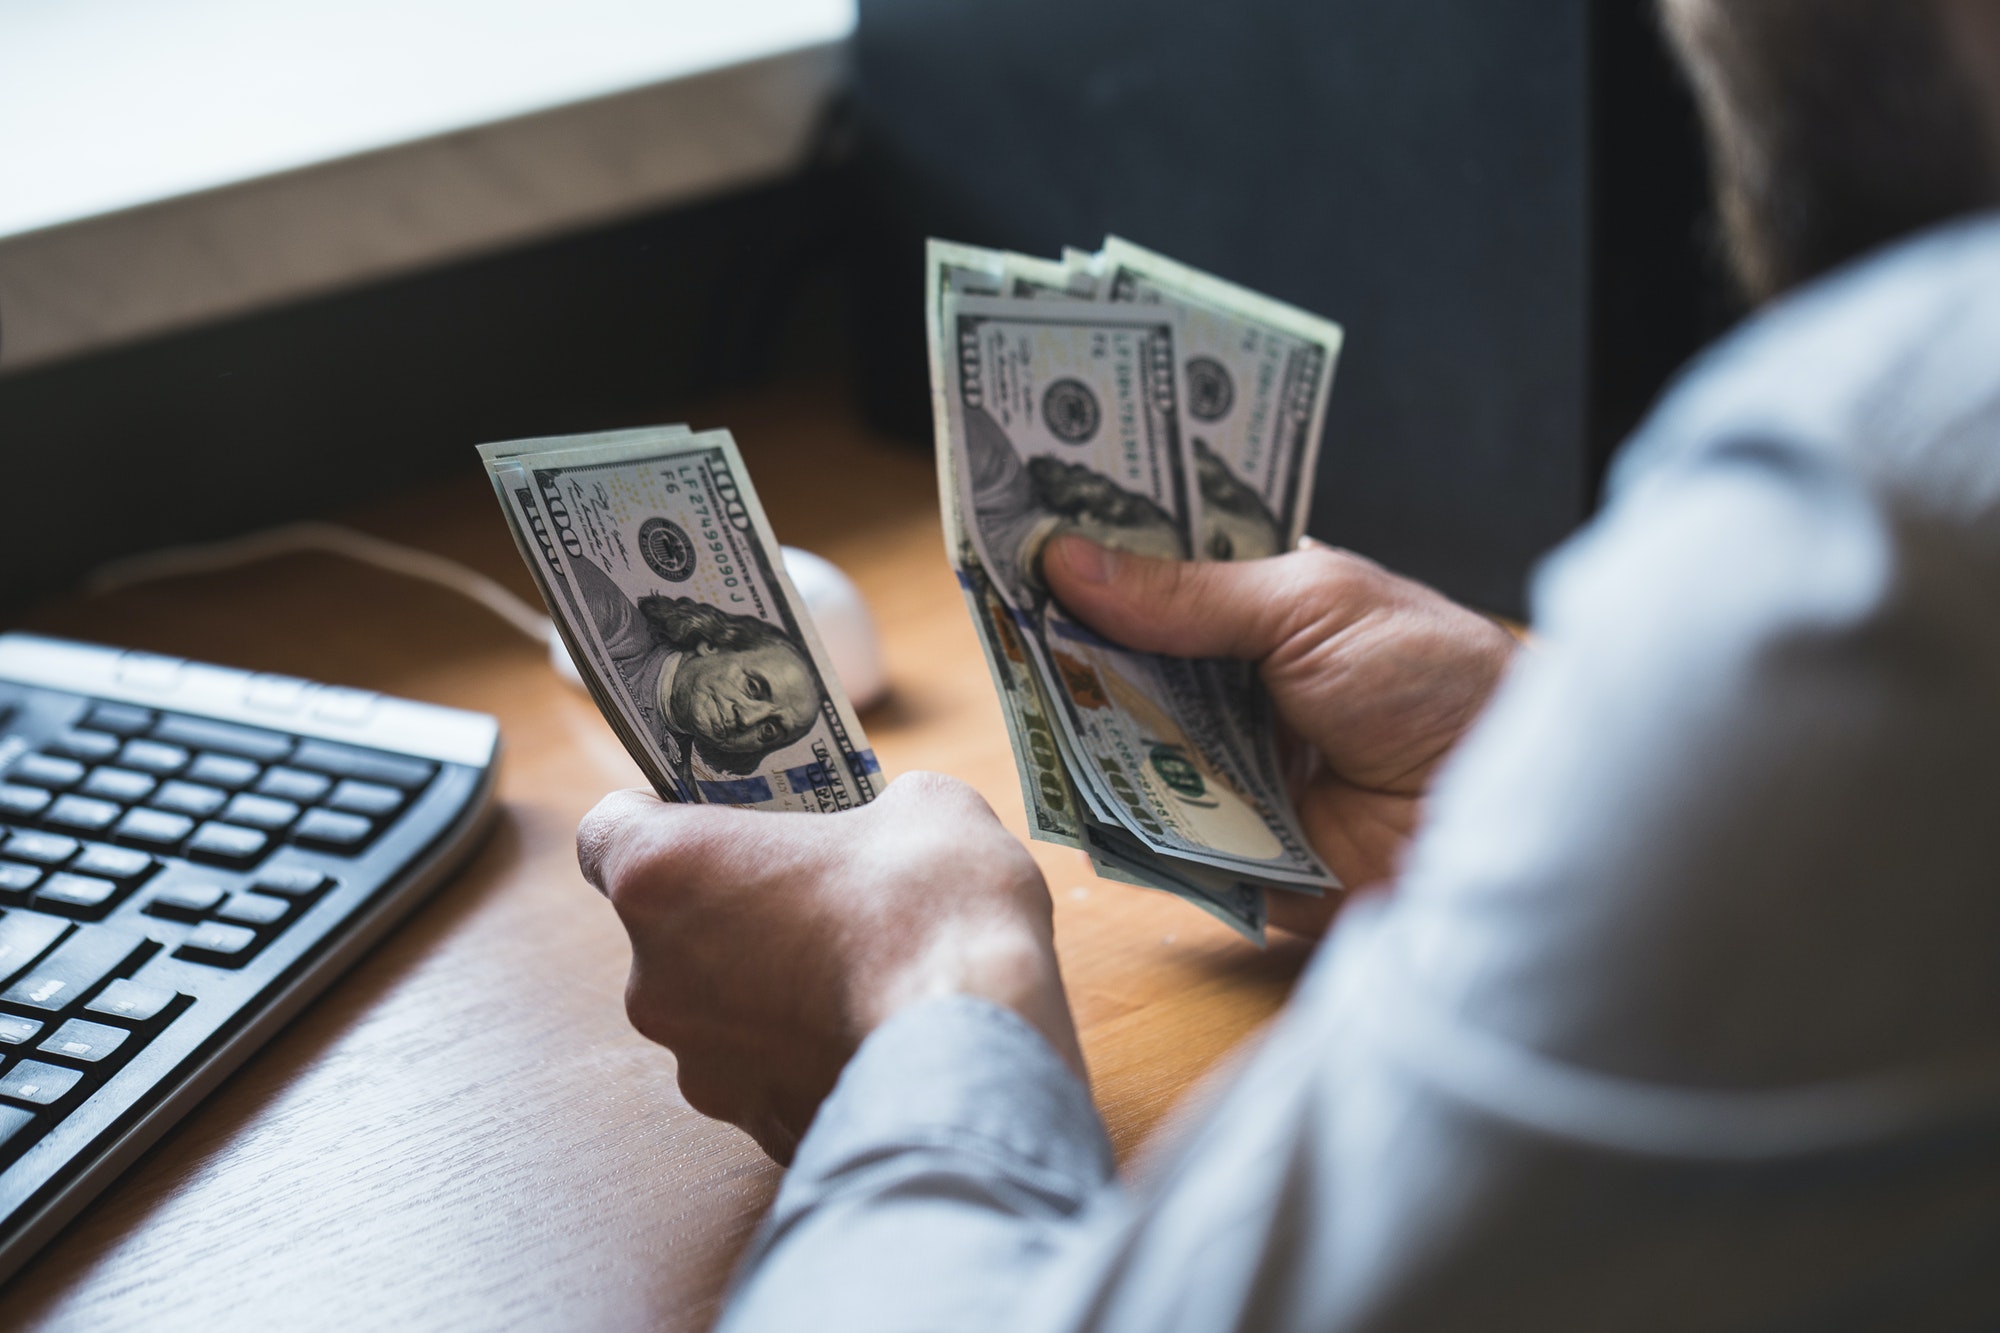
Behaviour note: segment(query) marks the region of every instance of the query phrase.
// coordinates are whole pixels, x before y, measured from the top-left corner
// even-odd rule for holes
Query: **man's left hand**
[[[614,792],[578,828],[579,860],[586,877],[612,901],[633,942],[626,1011],[637,1030],[675,1052],[681,1091],[695,1110],[743,1127],[775,1159],[786,1162],[861,1040],[898,1010],[934,996],[971,995],[1011,1008],[1038,1029],[1081,1077],[1084,1066],[1053,950],[1051,901],[1036,863],[971,788],[935,774],[911,774],[895,782],[869,806],[837,815],[758,813],[713,806],[673,805],[642,792]]]

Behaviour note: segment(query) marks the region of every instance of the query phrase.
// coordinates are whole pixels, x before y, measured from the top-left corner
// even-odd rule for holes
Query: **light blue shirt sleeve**
[[[1072,1074],[1024,1023],[967,999],[903,1013],[866,1041],[811,1130],[728,1307],[726,1329],[1084,1331],[1415,1329],[1967,1328],[2000,1320],[2000,643],[2000,395],[1990,363],[2000,340],[2000,227],[1793,306],[1706,373],[1639,443],[1608,511],[1543,570],[1535,593],[1539,638],[1443,774],[1400,884],[1345,911],[1284,1015],[1234,1079],[1128,1187],[1112,1181],[1102,1130]],[[1825,366],[1844,373],[1810,394],[1798,386]]]
[[[957,1280],[949,1274],[1005,1275],[1035,1273],[1066,1240],[1080,1209],[1112,1186],[1111,1148],[1087,1090],[1034,1029],[1012,1012],[967,997],[921,1004],[898,1015],[867,1039],[820,1111],[744,1264],[744,1276],[721,1325],[725,1329],[968,1329],[1006,1326],[995,1319],[1022,1293],[1004,1283]]]

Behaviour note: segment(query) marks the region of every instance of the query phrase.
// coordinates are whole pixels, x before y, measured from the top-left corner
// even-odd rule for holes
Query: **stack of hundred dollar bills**
[[[479,450],[515,537],[571,657],[607,720],[663,799],[795,811],[836,811],[864,804],[877,793],[881,772],[808,614],[785,570],[780,551],[729,433],[665,427],[487,445]]]
[[[1241,663],[1164,657],[1111,644],[1069,615],[1041,580],[1041,554],[1050,538],[1070,533],[1144,556],[1209,560],[1252,559],[1292,549],[1303,533],[1341,330],[1339,326],[1112,237],[1094,254],[1072,250],[1056,261],[934,240],[928,244],[926,306],[944,536],[1002,701],[1034,837],[1084,849],[1102,876],[1176,893],[1261,942],[1268,889],[1319,895],[1340,887],[1304,837],[1282,776],[1273,713],[1253,670]]]

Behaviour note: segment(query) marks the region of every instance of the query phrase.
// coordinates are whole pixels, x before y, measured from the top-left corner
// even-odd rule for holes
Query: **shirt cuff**
[[[785,1213],[801,1191],[817,1193],[853,1170],[902,1148],[951,1148],[983,1160],[1015,1177],[1018,1184],[1037,1186],[1076,1205],[1111,1178],[1114,1164],[1110,1144],[1087,1089],[1037,1030],[1009,1009],[973,997],[953,996],[924,1002],[899,1012],[863,1042],[801,1142],[775,1211]]]

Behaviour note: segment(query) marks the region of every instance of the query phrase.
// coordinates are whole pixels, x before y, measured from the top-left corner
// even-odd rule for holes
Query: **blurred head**
[[[804,651],[782,631],[754,617],[731,614],[692,599],[655,596],[641,599],[639,605],[655,641],[684,655],[658,702],[673,729],[692,738],[696,751],[714,768],[737,774],[752,772],[766,754],[800,739],[809,731],[821,705],[818,683]]]
[[[2000,200],[1996,186],[1996,108],[2000,108],[2000,0],[1660,0],[1667,27],[1695,88],[1708,130],[1713,174],[1733,264],[1748,293],[1759,300],[1782,292],[1896,237]]]

